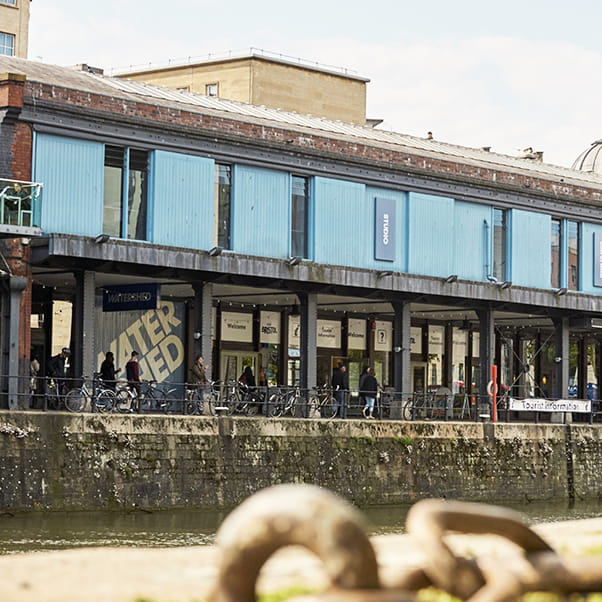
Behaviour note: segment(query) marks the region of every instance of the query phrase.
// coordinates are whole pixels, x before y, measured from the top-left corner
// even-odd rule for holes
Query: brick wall
[[[411,502],[424,497],[441,496],[485,501],[566,499],[573,490],[578,497],[597,497],[602,491],[602,477],[596,467],[602,459],[600,429],[588,426],[421,423],[297,420],[209,419],[183,417],[0,412],[0,509],[93,509],[232,506],[255,491],[275,483],[302,482],[322,485],[361,505]]]

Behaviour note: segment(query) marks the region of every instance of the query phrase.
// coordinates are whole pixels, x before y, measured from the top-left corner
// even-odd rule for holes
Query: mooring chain
[[[530,591],[546,591],[562,593],[602,591],[602,563],[591,557],[562,558],[538,535],[523,523],[518,513],[498,506],[441,500],[423,500],[412,507],[407,518],[407,530],[414,545],[425,554],[425,566],[400,572],[397,579],[385,589],[380,583],[375,552],[366,533],[362,515],[353,507],[326,490],[308,485],[281,485],[266,489],[252,496],[229,515],[218,532],[216,542],[221,556],[216,583],[210,598],[211,602],[254,602],[257,577],[264,563],[277,549],[290,545],[303,545],[322,559],[331,586],[326,592],[303,599],[315,601],[409,602],[418,590],[431,585],[469,602],[511,602]],[[485,554],[474,559],[456,555],[445,540],[449,532],[498,535],[517,545],[516,552],[504,558]]]

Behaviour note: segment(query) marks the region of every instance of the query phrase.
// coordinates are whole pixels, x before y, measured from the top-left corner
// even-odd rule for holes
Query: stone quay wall
[[[252,493],[271,484],[290,482],[321,485],[360,505],[410,503],[425,497],[443,497],[479,501],[545,500],[599,497],[602,493],[602,428],[592,425],[456,423],[344,420],[339,421],[143,415],[107,415],[0,411],[0,508],[4,510],[74,510],[234,506]]]

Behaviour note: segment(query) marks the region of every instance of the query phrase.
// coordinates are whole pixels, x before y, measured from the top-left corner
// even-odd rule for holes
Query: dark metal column
[[[569,374],[569,317],[558,318],[553,320],[555,331],[555,380],[552,394],[554,398],[560,399],[564,399],[568,396]]]
[[[300,303],[300,385],[303,390],[313,389],[316,385],[317,373],[317,293],[297,293]]]
[[[198,355],[202,355],[206,368],[207,379],[211,379],[213,374],[212,365],[213,360],[212,355],[212,345],[211,336],[213,297],[213,285],[210,283],[200,283],[193,283],[193,287],[195,295],[194,300],[195,329],[193,334],[194,344],[193,346],[195,359]]]
[[[25,409],[29,406],[29,398],[25,394],[28,390],[28,383],[26,378],[19,378],[19,345],[20,323],[20,311],[21,295],[27,284],[27,279],[23,277],[10,276],[9,281],[9,310],[10,320],[8,344],[8,373],[9,377],[8,386],[8,406],[10,410]]]
[[[98,368],[96,359],[95,338],[95,273],[91,271],[83,271],[74,273],[76,282],[75,295],[73,306],[72,331],[72,343],[71,370],[73,378],[78,379],[82,376],[91,378]]]
[[[495,336],[493,311],[491,307],[475,310],[480,324],[479,333],[480,333],[479,344],[480,368],[479,405],[490,407],[489,399],[487,391],[487,385],[490,380],[490,369],[495,360]]]
[[[410,307],[410,303],[405,301],[393,301],[391,304],[394,311],[393,336],[393,383],[396,394],[391,407],[391,419],[401,419],[401,409],[403,401],[407,400],[411,393],[410,388],[411,331],[410,328],[411,322]]]

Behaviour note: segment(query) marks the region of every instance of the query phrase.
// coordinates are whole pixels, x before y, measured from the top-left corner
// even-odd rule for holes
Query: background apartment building
[[[0,55],[15,56],[25,58],[27,57],[30,5],[30,0],[0,0]]]

